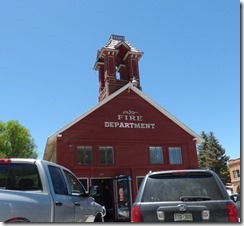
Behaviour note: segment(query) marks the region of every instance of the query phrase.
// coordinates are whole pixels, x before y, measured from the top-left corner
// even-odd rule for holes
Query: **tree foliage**
[[[213,132],[208,133],[207,135],[204,131],[201,133],[201,137],[205,140],[205,142],[199,145],[198,148],[198,159],[199,167],[201,168],[205,168],[210,169],[216,172],[219,176],[223,182],[224,184],[230,182],[230,177],[228,167],[228,163],[229,157],[225,155],[225,149],[220,145],[218,140],[215,137]]]
[[[0,157],[3,158],[3,157],[8,158],[37,158],[36,146],[32,137],[28,129],[21,125],[18,121],[14,120],[11,120],[5,123],[1,121],[0,122]]]

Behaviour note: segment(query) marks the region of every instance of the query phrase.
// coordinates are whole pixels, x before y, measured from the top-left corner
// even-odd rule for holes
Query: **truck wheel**
[[[94,222],[104,222],[104,219],[101,214],[97,214],[95,218]]]
[[[4,222],[7,223],[25,223],[30,222],[28,219],[19,217],[20,218],[13,218],[6,221]]]

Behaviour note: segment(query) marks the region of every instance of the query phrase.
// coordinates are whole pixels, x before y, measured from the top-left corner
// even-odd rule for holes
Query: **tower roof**
[[[132,53],[137,55],[137,56],[139,60],[144,53],[140,51],[135,47],[127,41],[125,40],[125,36],[117,35],[112,34],[106,44],[101,49],[97,51],[97,60],[94,66],[95,71],[98,63],[103,61],[103,56],[102,56],[104,51],[114,51],[118,53],[120,46],[124,46],[127,50],[128,53]]]
[[[117,49],[120,45],[124,45],[128,47],[129,51],[134,52],[138,52],[138,53],[140,52],[137,48],[132,45],[127,41],[125,40],[125,36],[115,35],[112,34],[109,39],[105,46],[102,48]]]

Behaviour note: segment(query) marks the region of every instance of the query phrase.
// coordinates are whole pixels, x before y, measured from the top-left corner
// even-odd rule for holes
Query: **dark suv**
[[[216,173],[210,170],[174,170],[170,171],[151,172],[146,175],[141,185],[134,203],[131,210],[131,222],[238,222],[238,212],[235,203],[230,198],[223,183]]]

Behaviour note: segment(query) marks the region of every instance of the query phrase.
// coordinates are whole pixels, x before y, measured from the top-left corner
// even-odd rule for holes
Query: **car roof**
[[[34,163],[36,160],[37,159],[28,158],[0,158],[0,164],[4,164],[15,163],[28,163],[26,162],[30,163]]]
[[[17,163],[24,163],[35,164],[39,162],[39,163],[41,162],[45,164],[46,165],[50,165],[57,166],[66,170],[70,172],[72,172],[69,169],[63,166],[56,163],[44,160],[29,158],[0,158],[0,165],[6,164]]]
[[[214,171],[207,169],[183,169],[179,170],[173,170],[157,171],[153,171],[155,172],[151,171],[147,174],[149,175],[164,174],[171,174],[182,173],[186,173],[190,172],[194,173],[195,172],[202,173],[206,172],[211,173]]]

